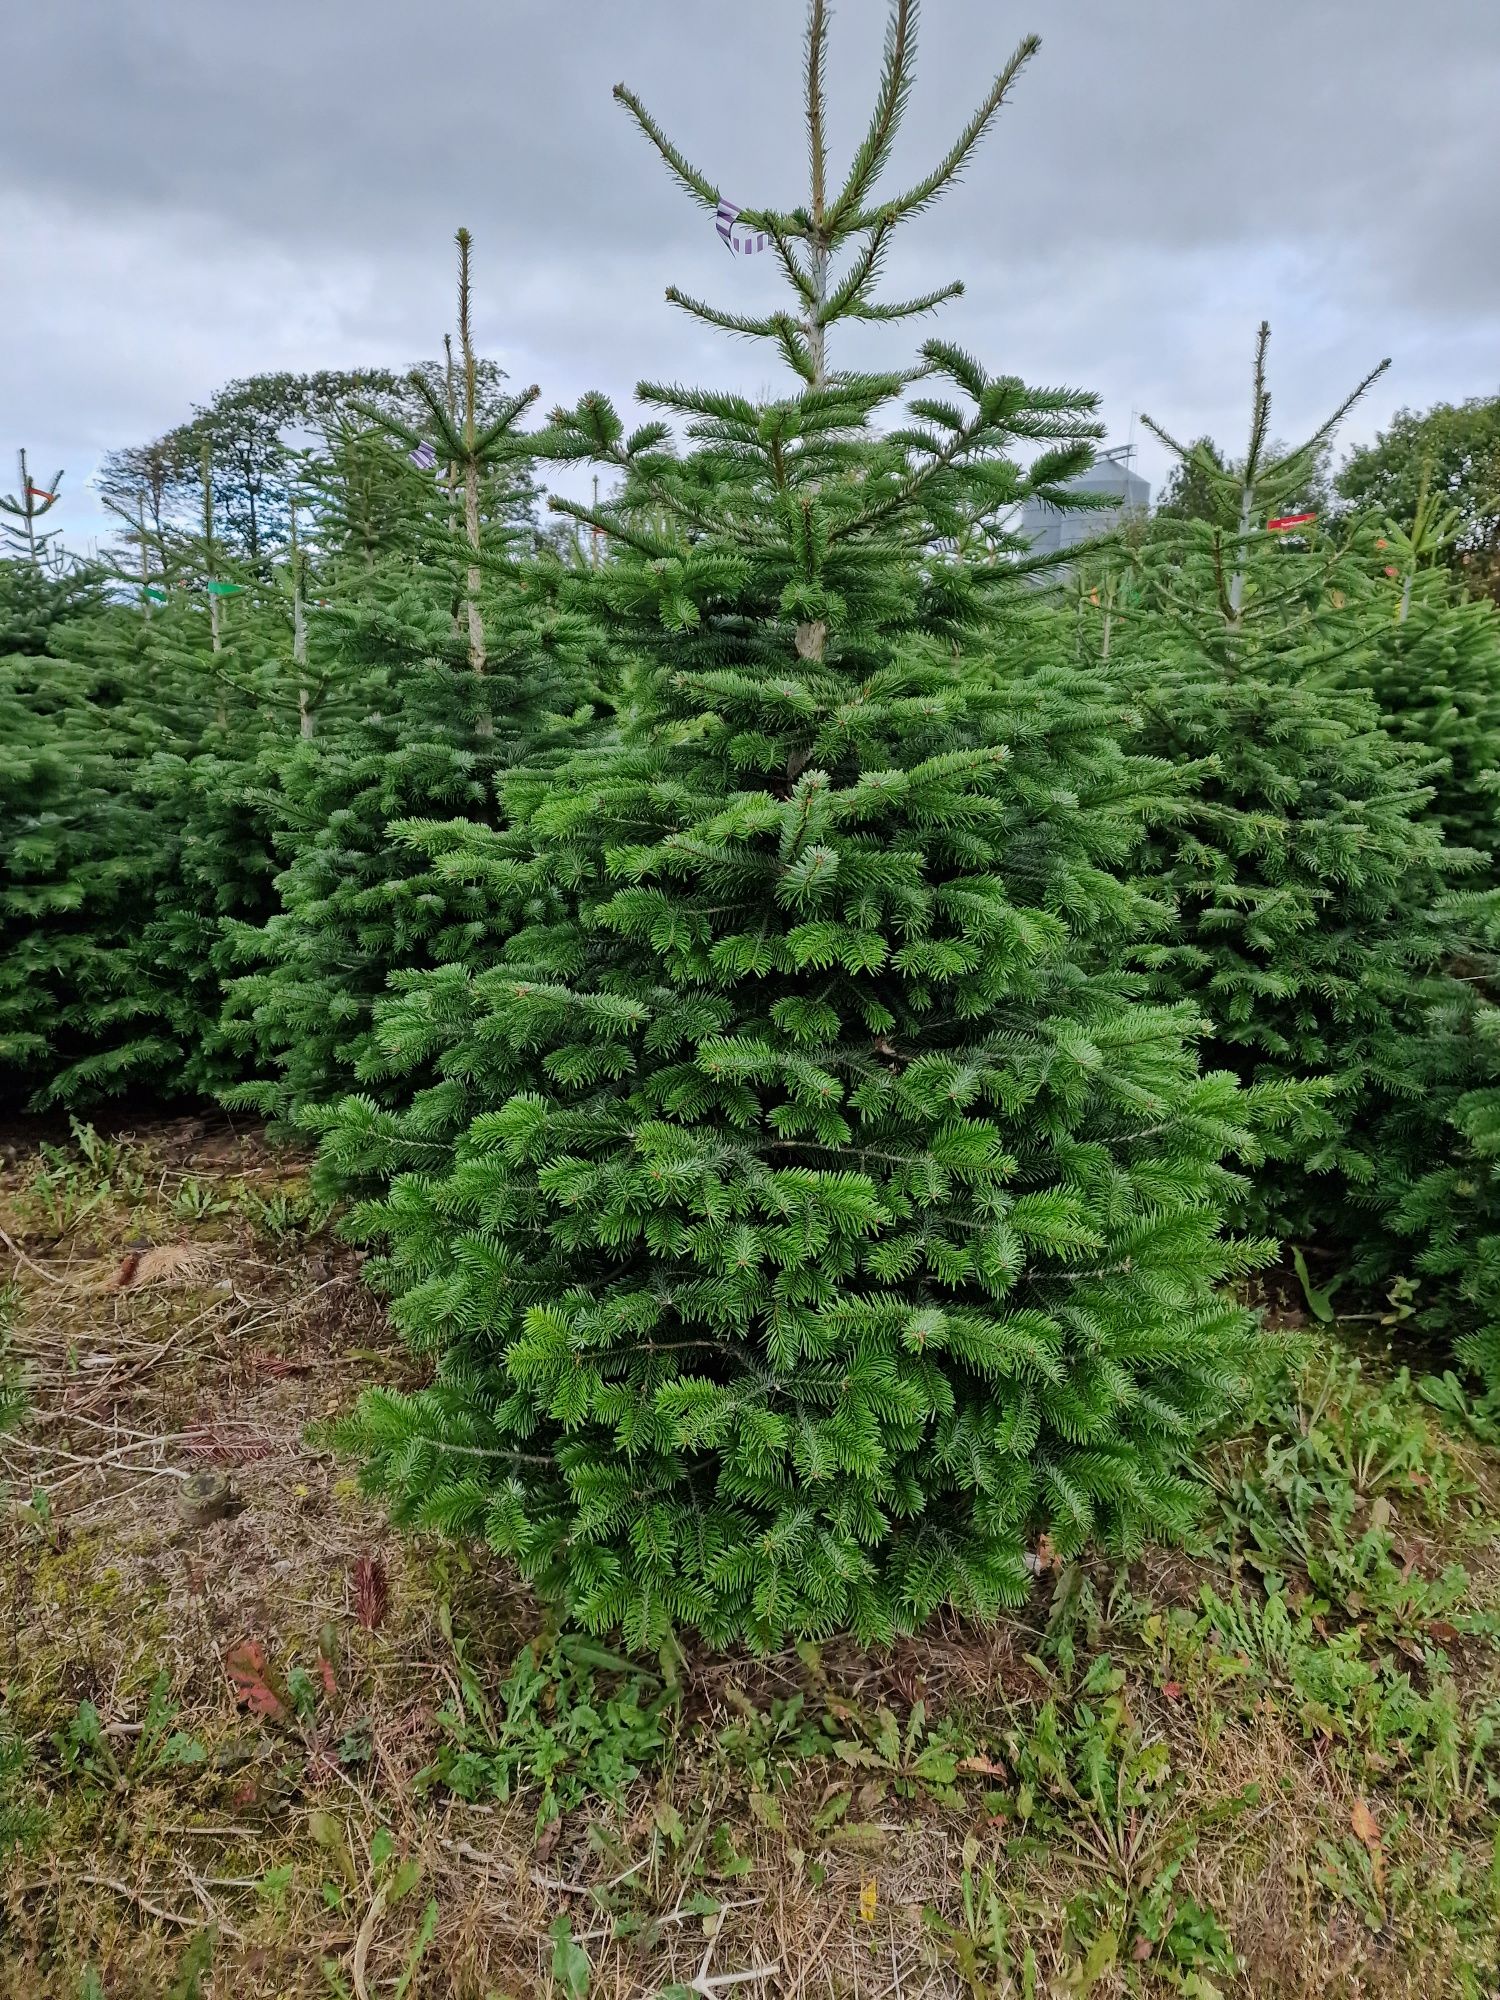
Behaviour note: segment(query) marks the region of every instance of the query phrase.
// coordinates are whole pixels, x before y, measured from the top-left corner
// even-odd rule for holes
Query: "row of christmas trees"
[[[1022,1592],[1037,1538],[1129,1548],[1190,1519],[1194,1442],[1233,1413],[1262,1338],[1233,1281],[1295,1246],[1319,1301],[1341,1270],[1383,1310],[1440,1324],[1468,1363],[1500,1384],[1497,1013],[1492,1003],[1500,657],[1494,607],[1460,598],[1434,561],[1444,520],[1275,527],[1332,424],[1295,453],[1271,448],[1263,331],[1248,452],[1232,471],[1197,453],[1210,519],[1151,524],[1098,543],[1049,576],[1005,531],[1027,497],[1069,507],[1100,430],[1090,396],[1030,388],[938,340],[884,375],[837,367],[840,328],[929,312],[956,287],[891,304],[876,291],[893,234],[965,171],[1033,47],[1024,42],[933,172],[898,193],[878,192],[911,87],[915,6],[895,0],[871,122],[844,177],[831,177],[825,137],[826,9],[811,0],[805,59],[809,192],[802,207],[733,212],[628,91],[618,96],[690,197],[765,240],[788,280],[788,307],[757,320],[677,297],[700,320],[774,344],[793,379],[777,399],[643,383],[636,431],[596,396],[538,426],[473,355],[463,233],[457,355],[404,392],[347,406],[301,463],[284,551],[230,572],[205,467],[201,532],[169,542],[140,516],[136,598],[28,553],[0,570],[0,1064],[36,1103],[80,1104],[121,1087],[215,1095],[318,1132],[325,1183],[347,1195],[431,1386],[367,1396],[346,1435],[401,1519],[489,1541],[583,1622],[642,1642],[688,1626],[717,1639],[911,1628],[944,1602],[983,1616]],[[592,463],[610,501],[555,504],[578,537],[541,539],[526,523],[534,467]]]

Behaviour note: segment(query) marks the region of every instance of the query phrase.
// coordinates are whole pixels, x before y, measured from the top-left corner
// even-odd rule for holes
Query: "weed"
[[[1315,1286],[1310,1277],[1304,1254],[1300,1248],[1293,1247],[1292,1254],[1294,1268],[1309,1309],[1320,1323],[1329,1324],[1335,1321],[1337,1314],[1331,1302],[1334,1294],[1344,1283],[1347,1274],[1341,1272],[1322,1288]]]
[[[1427,1376],[1419,1383],[1419,1392],[1426,1401],[1465,1428],[1483,1443],[1493,1446],[1500,1445],[1500,1388],[1477,1396],[1473,1396],[1453,1371],[1447,1370],[1441,1377]]]
[[[85,1217],[113,1197],[138,1202],[146,1192],[144,1177],[127,1146],[102,1139],[91,1125],[70,1120],[75,1151],[50,1143],[41,1145],[39,1159],[25,1191],[27,1207],[36,1212],[45,1231],[57,1241],[76,1230]]]
[[[36,1844],[46,1824],[44,1812],[25,1793],[30,1763],[26,1744],[9,1728],[4,1712],[0,1709],[0,1863],[14,1852],[26,1852]]]
[[[1287,1697],[1305,1735],[1357,1747],[1363,1776],[1393,1783],[1412,1776],[1419,1796],[1462,1818],[1500,1797],[1500,1703],[1482,1700],[1466,1712],[1442,1654],[1430,1647],[1418,1655],[1422,1685],[1386,1651],[1366,1657],[1363,1632],[1355,1626],[1330,1634],[1318,1612],[1305,1602],[1297,1606],[1279,1589],[1261,1597],[1238,1590],[1226,1598],[1205,1586],[1198,1626],[1178,1639],[1174,1670],[1188,1675],[1198,1665],[1216,1688],[1243,1683],[1247,1708],[1269,1689]]]
[[[926,1794],[945,1804],[961,1804],[961,1796],[955,1783],[967,1743],[945,1724],[929,1728],[924,1703],[914,1703],[904,1731],[891,1709],[881,1706],[872,1720],[842,1705],[835,1712],[855,1733],[832,1742],[832,1755],[853,1768],[871,1773],[878,1779],[880,1796],[888,1790],[896,1796],[910,1798]]]
[[[448,1738],[418,1784],[440,1783],[461,1797],[506,1799],[536,1790],[538,1828],[592,1797],[619,1798],[647,1766],[661,1758],[669,1738],[668,1714],[676,1695],[660,1678],[628,1660],[571,1635],[535,1640],[518,1655],[491,1705],[447,1619],[446,1626],[459,1666],[460,1702],[439,1712]]]
[[[585,1950],[574,1940],[570,1917],[563,1915],[555,1919],[548,1932],[553,1946],[550,1964],[550,1974],[553,1990],[568,2000],[587,2000],[592,1974],[592,1965]]]
[[[212,1966],[216,1940],[214,1931],[209,1929],[197,1934],[191,1941],[177,1970],[177,1976],[169,1989],[162,1989],[165,2000],[205,2000],[204,1978]],[[106,1991],[99,1973],[93,1966],[85,1968],[78,1989],[78,2000],[106,2000]]]
[[[233,1206],[228,1200],[216,1194],[211,1185],[192,1176],[186,1176],[180,1182],[168,1206],[174,1217],[185,1222],[203,1221],[228,1212]]]
[[[172,1728],[177,1708],[171,1697],[169,1676],[162,1672],[154,1681],[134,1748],[127,1757],[118,1756],[93,1702],[84,1700],[64,1729],[54,1733],[53,1742],[63,1774],[107,1790],[119,1790],[145,1778],[203,1764],[207,1755],[204,1745],[192,1736]]]
[[[410,1895],[423,1878],[422,1861],[403,1853],[393,1833],[379,1825],[370,1840],[367,1880],[363,1882],[344,1826],[332,1813],[318,1812],[310,1815],[310,1830],[321,1848],[335,1861],[341,1879],[321,1884],[322,1900],[332,1909],[343,1908],[349,1899],[368,1899],[352,1958],[352,1986],[333,1959],[321,1958],[319,1967],[331,1992],[340,2000],[353,2000],[354,1993],[368,1993],[363,1964],[372,1938],[387,1912]],[[391,1987],[396,2000],[405,2000],[438,1927],[438,1900],[429,1897],[401,1972]]]
[[[1015,1912],[1011,1897],[1002,1890],[996,1863],[979,1861],[980,1842],[972,1835],[965,1840],[959,1885],[961,1913],[958,1922],[950,1922],[931,1906],[924,1909],[924,1924],[966,1983],[975,2000],[986,2000],[997,1992],[1013,1992],[1027,2000],[1035,2000],[1038,1971],[1035,1950],[1025,1941],[1012,1948]]]
[[[1124,1672],[1103,1654],[1093,1662],[1073,1701],[1045,1700],[1028,1728],[1012,1726],[1005,1738],[1006,1757],[1014,1776],[1014,1813],[1019,1829],[1006,1840],[1007,1854],[1018,1858],[1054,1842],[1068,1842],[1085,1862],[1085,1881],[1066,1905],[1065,1941],[1078,1956],[1080,1976],[1094,1963],[1096,1978],[1127,1949],[1132,1964],[1205,1974],[1237,1968],[1227,1934],[1216,1916],[1179,1892],[1178,1875],[1204,1832],[1215,1823],[1259,1802],[1259,1791],[1252,1785],[1196,1817],[1178,1810],[1178,1786],[1166,1740],[1145,1731],[1132,1715]]]
[[[828,1731],[819,1721],[807,1715],[805,1694],[773,1698],[767,1710],[758,1709],[735,1683],[729,1683],[724,1697],[739,1719],[723,1728],[717,1739],[720,1751],[734,1767],[744,1772],[756,1792],[768,1794],[792,1783],[799,1763],[828,1751]]]
[[[19,1299],[18,1288],[12,1283],[0,1284],[0,1437],[19,1428],[27,1415],[29,1399],[25,1370],[14,1352],[12,1328]]]
[[[1320,1603],[1316,1608],[1366,1622],[1382,1635],[1418,1632],[1425,1623],[1445,1617],[1462,1596],[1469,1579],[1458,1564],[1449,1564],[1435,1577],[1425,1576],[1397,1545],[1402,1521],[1441,1526],[1472,1493],[1472,1485],[1453,1450],[1428,1421],[1405,1370],[1378,1388],[1368,1382],[1359,1361],[1335,1356],[1306,1373],[1288,1404],[1274,1414],[1260,1459],[1228,1476],[1220,1486],[1230,1547],[1265,1575],[1271,1589],[1299,1570]]]
[[[179,1969],[178,1979],[169,1992],[166,2000],[204,2000],[204,1980],[212,1965],[215,1945],[215,1933],[208,1929],[195,1937],[190,1944]]]
[[[252,1189],[242,1190],[239,1200],[241,1211],[252,1226],[278,1243],[294,1236],[313,1236],[325,1227],[332,1212],[330,1205],[321,1199],[307,1186],[295,1188],[277,1188],[265,1196]]]

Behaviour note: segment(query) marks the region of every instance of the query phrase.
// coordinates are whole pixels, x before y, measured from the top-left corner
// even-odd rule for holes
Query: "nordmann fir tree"
[[[1401,1051],[1366,1119],[1374,1179],[1357,1187],[1338,1228],[1354,1279],[1368,1290],[1391,1288],[1390,1297],[1424,1332],[1450,1341],[1461,1364],[1480,1374],[1493,1397],[1500,1398],[1500,885],[1496,881],[1497,795],[1500,791],[1500,616],[1492,599],[1468,597],[1441,559],[1459,525],[1456,514],[1439,503],[1422,480],[1412,521],[1366,528],[1362,542],[1373,570],[1384,578],[1385,628],[1374,649],[1370,678],[1388,728],[1401,739],[1442,753],[1431,810],[1450,838],[1483,850],[1482,886],[1452,896],[1432,913],[1442,953],[1405,995],[1393,1022],[1402,1032]]]
[[[180,606],[166,619],[173,636],[141,622],[153,605],[142,588],[138,606],[107,599],[103,572],[67,564],[35,527],[61,480],[44,494],[28,482],[22,457],[24,559],[6,564],[0,598],[24,612],[16,622],[0,610],[0,708],[7,750],[0,785],[5,881],[0,907],[0,1062],[26,1102],[83,1107],[132,1086],[168,1092],[203,1090],[223,1074],[202,1059],[219,1009],[210,957],[214,920],[203,917],[203,881],[189,878],[197,866],[238,871],[244,842],[213,839],[198,808],[194,764],[213,728],[217,687],[180,624],[203,624]],[[40,629],[24,632],[27,609],[46,613]]]
[[[1148,882],[1169,884],[1179,908],[1169,936],[1145,953],[1165,996],[1195,1000],[1213,1023],[1212,1055],[1251,1082],[1277,1082],[1300,1093],[1304,1107],[1256,1181],[1263,1226],[1310,1242],[1341,1210],[1350,1189],[1371,1183],[1377,1170],[1367,1125],[1375,1095],[1399,1078],[1410,1056],[1402,1015],[1412,989],[1445,948],[1438,910],[1447,888],[1476,858],[1445,846],[1439,821],[1428,811],[1436,759],[1388,734],[1369,688],[1391,618],[1391,603],[1359,549],[1282,510],[1371,376],[1307,442],[1290,452],[1272,448],[1265,360],[1269,329],[1262,325],[1255,356],[1251,431],[1243,460],[1225,467],[1204,446],[1182,447],[1148,417],[1146,425],[1188,464],[1204,500],[1204,516],[1147,534],[1126,551],[1126,590],[1098,589],[1099,638],[1112,621],[1110,670],[1142,715],[1141,746],[1176,763],[1210,758],[1212,767],[1186,819],[1165,825],[1142,852]]]
[[[128,646],[139,662],[138,707],[158,720],[158,746],[134,774],[134,789],[152,821],[164,865],[150,903],[139,910],[135,952],[157,988],[164,1039],[176,1052],[152,1086],[169,1094],[213,1095],[237,1082],[244,1069],[220,1025],[224,939],[229,924],[261,922],[268,911],[274,867],[270,824],[252,783],[264,746],[288,739],[296,728],[296,686],[278,585],[268,562],[234,557],[222,531],[218,469],[206,441],[200,447],[196,484],[200,527],[165,538],[163,583],[140,585],[140,609],[129,622]],[[139,562],[141,535],[130,555]]]
[[[1377,1167],[1371,1183],[1358,1187],[1345,1213],[1334,1220],[1354,1282],[1369,1293],[1388,1288],[1389,1301],[1426,1333],[1451,1343],[1458,1361],[1481,1377],[1492,1395],[1491,1413],[1500,1413],[1500,897],[1493,891],[1452,899],[1444,921],[1462,931],[1463,953],[1414,986],[1402,1014],[1405,1065],[1369,1111],[1369,1149]]]
[[[644,384],[638,394],[665,415],[627,437],[608,402],[591,396],[557,427],[624,480],[620,505],[569,510],[617,551],[593,573],[599,610],[644,651],[655,723],[645,747],[535,795],[521,808],[540,858],[571,891],[572,913],[518,935],[492,970],[414,983],[380,1029],[391,1060],[439,1060],[475,1111],[450,1170],[402,1176],[362,1220],[390,1245],[384,1268],[406,1336],[438,1364],[433,1386],[408,1396],[372,1391],[345,1432],[404,1521],[487,1538],[575,1618],[642,1644],[679,1627],[764,1645],[847,1626],[871,1642],[920,1623],[945,1601],[981,1617],[1022,1596],[1033,1538],[1130,1546],[1189,1518],[1183,1449],[1234,1397],[1251,1324],[1213,1285],[1256,1253],[1218,1237],[1224,1150],[1245,1144],[1246,1107],[1230,1079],[1196,1074],[1189,1012],[1135,1004],[1088,934],[1095,910],[1126,925],[1136,894],[1095,864],[1096,810],[1068,796],[1042,730],[1018,754],[988,734],[987,695],[967,682],[963,648],[990,581],[929,546],[937,514],[984,514],[1030,488],[1010,456],[1016,439],[1042,442],[1030,484],[1045,493],[1087,459],[1089,399],[991,378],[955,349],[928,344],[905,426],[882,438],[876,421],[914,378],[837,372],[828,336],[845,319],[900,319],[952,293],[886,306],[872,292],[895,226],[929,206],[969,163],[1034,43],[1024,43],[937,169],[902,196],[875,195],[911,86],[915,6],[896,0],[873,119],[842,187],[829,185],[824,138],[825,7],[813,0],[806,49],[809,203],[742,212],[739,226],[767,236],[794,292],[793,309],[755,321],[683,300],[701,319],[774,341],[799,380],[780,400]],[[472,829],[429,833],[438,860],[510,896],[514,853]],[[683,187],[712,217],[721,196],[624,89],[617,94]],[[402,1136],[399,1123],[355,1103],[332,1144],[351,1168]],[[670,419],[685,421],[693,451],[668,449]]]
[[[1445,506],[1424,481],[1411,521],[1387,521],[1361,538],[1373,572],[1389,580],[1382,597],[1387,620],[1378,628],[1369,675],[1387,727],[1399,738],[1439,753],[1445,762],[1434,771],[1432,808],[1450,841],[1494,855],[1500,844],[1500,607],[1493,599],[1470,597],[1445,560],[1462,526],[1459,510]]]
[[[1491,598],[1470,598],[1441,560],[1458,526],[1457,515],[1438,504],[1423,480],[1412,521],[1365,534],[1373,565],[1389,581],[1383,594],[1389,621],[1375,651],[1370,678],[1388,728],[1399,737],[1442,753],[1431,810],[1450,837],[1483,850],[1482,887],[1450,898],[1434,912],[1443,955],[1405,996],[1398,1018],[1404,1043],[1368,1120],[1375,1179],[1358,1188],[1340,1229],[1356,1283],[1383,1288],[1425,1333],[1450,1341],[1461,1364],[1480,1375],[1500,1410],[1500,887],[1496,875],[1500,781],[1500,614]]]
[[[217,688],[185,627],[205,624],[179,604],[165,619],[172,632],[142,624],[163,588],[148,584],[136,605],[108,601],[102,571],[83,572],[56,559],[28,519],[26,559],[3,566],[17,588],[0,587],[0,598],[46,609],[46,627],[15,642],[0,629],[0,710],[7,721],[3,808],[6,879],[0,911],[0,1059],[31,1103],[83,1106],[132,1086],[162,1091],[201,1090],[221,1076],[201,1061],[219,1010],[211,963],[212,917],[204,920],[201,881],[189,881],[185,855],[207,830],[197,810],[193,765],[213,728]],[[231,875],[241,864],[232,836],[216,849]]]
[[[131,878],[146,858],[139,817],[121,809],[118,756],[140,753],[117,681],[99,675],[64,636],[108,615],[98,579],[69,572],[54,578],[26,557],[0,558],[0,1002],[0,1093],[9,1102],[26,1102],[87,1048],[86,1010],[110,951],[128,929]]]
[[[18,452],[18,489],[14,495],[0,495],[0,514],[9,518],[0,519],[0,557],[24,558],[34,569],[49,565],[53,562],[55,533],[38,529],[38,523],[58,502],[63,474],[60,470],[52,475],[49,488],[40,487],[30,475],[25,448]]]
[[[68,612],[33,650],[5,657],[0,635],[0,714],[6,747],[0,779],[0,847],[6,856],[0,932],[0,1066],[11,1067],[32,1103],[83,1107],[127,1088],[200,1094],[228,1077],[215,1049],[218,994],[211,956],[222,909],[253,910],[257,868],[267,860],[264,839],[216,796],[220,779],[250,766],[261,726],[257,711],[237,698],[226,723],[218,714],[223,686],[207,669],[207,615],[182,599],[144,619],[141,607],[107,600],[98,580],[72,579],[53,588]],[[0,567],[35,578],[28,563]]]
[[[520,426],[538,391],[507,393],[475,356],[471,327],[469,233],[458,232],[460,361],[447,382],[413,369],[408,389],[427,419],[419,431],[389,401],[358,407],[372,428],[336,432],[327,458],[307,467],[318,540],[295,555],[304,596],[311,594],[299,680],[320,686],[315,728],[263,754],[259,778],[284,864],[276,883],[279,906],[263,925],[234,927],[225,1023],[260,1073],[229,1100],[284,1119],[311,1118],[354,1085],[373,1003],[394,973],[491,957],[521,916],[434,871],[401,834],[405,819],[439,814],[494,819],[496,774],[515,760],[540,757],[588,720],[581,698],[589,665],[588,627],[557,604],[558,565],[535,557],[526,503],[535,441]]]

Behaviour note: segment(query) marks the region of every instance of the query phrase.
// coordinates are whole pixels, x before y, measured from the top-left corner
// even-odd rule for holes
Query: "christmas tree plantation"
[[[814,0],[807,46],[808,206],[740,216],[772,241],[795,292],[792,311],[752,322],[688,301],[699,316],[774,340],[800,381],[776,401],[644,385],[663,417],[629,436],[601,398],[556,421],[560,440],[619,473],[617,504],[571,511],[618,551],[591,583],[597,617],[637,656],[643,739],[548,786],[511,786],[512,828],[412,831],[446,870],[513,903],[518,868],[541,870],[560,900],[486,968],[411,976],[376,1028],[389,1065],[442,1073],[404,1115],[355,1101],[327,1143],[331,1165],[352,1172],[382,1147],[432,1160],[362,1212],[408,1339],[434,1360],[434,1382],[411,1395],[371,1391],[345,1433],[403,1520],[487,1540],[579,1620],[644,1643],[680,1626],[763,1644],[848,1626],[870,1641],[918,1624],[945,1601],[982,1617],[1022,1594],[1034,1539],[1124,1547],[1183,1526],[1193,1506],[1183,1453],[1234,1401],[1253,1322],[1215,1287],[1259,1253],[1220,1236],[1226,1153],[1249,1146],[1250,1103],[1231,1078],[1197,1071],[1191,1008],[1146,1005],[1120,959],[1154,902],[1104,864],[1160,804],[1161,776],[1109,743],[1106,702],[1060,674],[1014,691],[984,647],[994,569],[943,556],[936,540],[1076,471],[1095,432],[1087,399],[990,378],[966,356],[932,343],[903,423],[879,427],[912,378],[832,373],[826,338],[842,318],[900,317],[943,296],[883,307],[872,292],[890,232],[965,168],[1028,51],[1024,45],[937,170],[903,195],[875,198],[911,81],[913,5],[896,0],[877,106],[846,183],[830,192],[823,135],[824,8]],[[625,91],[622,99],[684,187],[712,215],[720,195]],[[1015,440],[1044,446],[1023,476]]]

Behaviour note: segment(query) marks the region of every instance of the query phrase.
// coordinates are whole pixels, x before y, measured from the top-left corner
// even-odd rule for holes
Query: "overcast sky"
[[[480,346],[552,404],[598,386],[625,402],[641,375],[758,389],[783,385],[773,354],[702,329],[662,301],[668,283],[742,311],[780,297],[772,258],[730,261],[707,217],[676,190],[609,92],[627,80],[704,172],[740,204],[793,205],[806,190],[798,86],[802,0],[41,0],[0,18],[6,108],[0,158],[0,448],[27,445],[35,471],[67,467],[69,504],[56,515],[80,547],[100,523],[82,488],[104,450],[159,435],[228,378],[266,370],[404,363],[436,352],[452,319],[452,229],[466,223],[474,235]],[[1276,431],[1312,425],[1384,353],[1395,364],[1346,435],[1370,435],[1397,407],[1500,391],[1500,0],[924,0],[917,86],[895,173],[929,166],[1024,31],[1044,45],[965,182],[907,234],[889,278],[902,291],[963,277],[968,294],[930,323],[1001,371],[1100,391],[1114,443],[1143,409],[1180,435],[1240,440],[1255,323],[1271,319]],[[833,19],[830,89],[836,150],[845,153],[863,125],[877,72],[886,0],[843,0]],[[831,357],[903,359],[919,332],[885,328]],[[1166,463],[1154,445],[1138,461],[1155,485]]]

